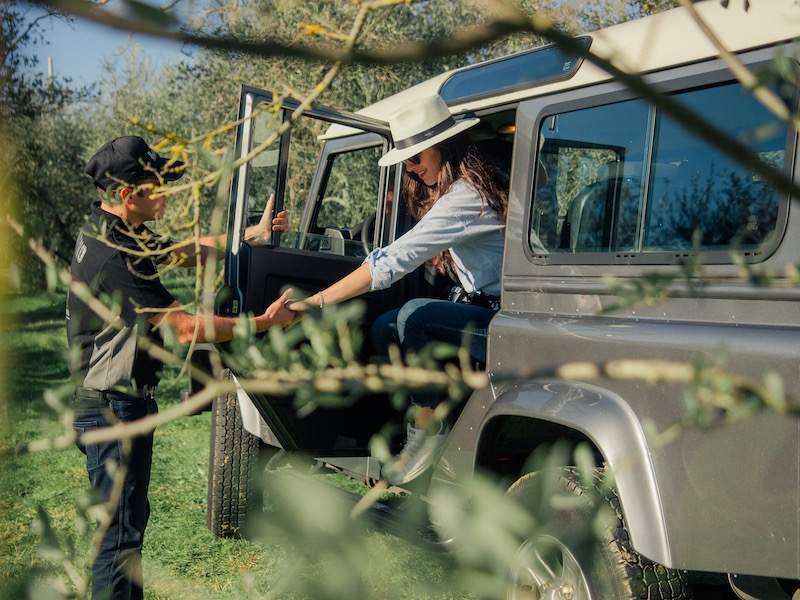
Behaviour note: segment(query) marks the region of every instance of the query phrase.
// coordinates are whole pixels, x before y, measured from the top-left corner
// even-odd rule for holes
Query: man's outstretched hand
[[[286,305],[293,290],[289,288],[277,299],[268,307],[262,315],[256,318],[258,331],[262,331],[273,326],[283,326],[287,325],[293,321],[297,315],[294,311],[289,310]]]

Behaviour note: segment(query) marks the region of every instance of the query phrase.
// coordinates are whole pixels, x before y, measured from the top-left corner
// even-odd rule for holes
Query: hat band
[[[413,136],[402,139],[395,142],[395,147],[398,149],[404,149],[425,141],[445,131],[456,124],[452,116],[450,116],[443,121],[433,127],[426,130]]]

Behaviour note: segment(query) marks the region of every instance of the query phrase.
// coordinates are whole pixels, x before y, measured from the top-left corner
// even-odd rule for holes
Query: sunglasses
[[[403,162],[406,165],[416,165],[420,164],[420,157],[418,154],[407,159],[404,159]]]

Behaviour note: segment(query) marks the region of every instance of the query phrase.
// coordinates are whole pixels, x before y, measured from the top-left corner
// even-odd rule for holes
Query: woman
[[[417,351],[434,340],[460,345],[463,331],[470,325],[474,332],[469,351],[478,362],[485,361],[487,325],[499,306],[500,282],[507,196],[494,171],[464,139],[454,137],[480,122],[476,117],[456,123],[439,95],[424,98],[400,111],[389,120],[396,147],[379,160],[381,167],[404,162],[405,171],[404,194],[407,202],[419,220],[412,229],[387,247],[374,250],[354,272],[304,301],[288,304],[291,310],[304,310],[311,306],[320,307],[341,302],[369,291],[386,288],[432,258],[450,270],[460,283],[460,292],[451,300],[417,299],[410,301],[399,310],[383,315],[376,324],[377,336],[385,346],[390,342],[390,331],[395,331],[403,351]],[[433,423],[435,401],[417,401],[413,425],[409,424],[406,444],[398,459],[382,474],[393,484],[408,482],[426,469],[444,436],[441,423]]]

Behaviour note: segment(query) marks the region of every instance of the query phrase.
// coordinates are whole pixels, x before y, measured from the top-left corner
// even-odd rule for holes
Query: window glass
[[[555,46],[546,46],[487,63],[468,67],[451,75],[441,87],[439,93],[450,106],[489,95],[496,95],[557,80],[569,78],[575,74],[581,63],[581,59],[568,55]],[[590,37],[582,37],[577,40],[588,49],[591,42]]]
[[[646,104],[640,101],[627,101],[620,103],[564,113],[546,118],[541,125],[539,139],[540,147],[530,234],[531,246],[535,252],[603,252],[634,249],[641,201],[646,138],[649,110]]]
[[[284,200],[284,207],[289,216],[289,231],[273,236],[270,242],[283,247],[359,257],[365,256],[372,248],[376,206],[379,194],[380,168],[377,163],[383,151],[382,145],[334,155],[328,160],[319,195],[320,203],[315,220],[311,224],[309,231],[300,231],[300,222],[310,192],[323,143],[319,138],[329,127],[328,123],[304,116],[296,122],[291,130],[288,154]],[[268,199],[274,193],[278,164],[278,146],[276,145],[250,163],[250,211],[248,215],[249,224],[258,223]],[[263,121],[255,120],[254,145],[264,140],[281,122],[280,114],[275,116],[271,116]]]
[[[696,238],[705,250],[747,249],[766,242],[776,229],[780,196],[755,173],[739,165],[659,112],[636,100],[563,113],[545,118],[540,126],[538,163],[530,226],[530,246],[535,253],[640,252],[691,250]],[[677,94],[676,98],[705,120],[744,143],[763,160],[778,168],[784,167],[787,127],[736,82]]]
[[[333,155],[325,188],[321,196],[321,202],[316,221],[316,227],[356,230],[352,233],[361,233],[361,227],[367,219],[374,223],[376,206],[379,191],[380,169],[377,163],[382,154],[382,146],[377,146]],[[368,236],[368,241],[372,242],[372,236]]]
[[[754,173],[723,155],[720,151],[700,140],[670,118],[659,113],[657,117],[646,230],[643,250],[648,251],[686,249],[692,247],[695,231],[699,237],[701,249],[724,249],[734,247],[753,247],[765,241],[775,228],[778,214],[779,195]],[[699,116],[747,145],[763,159],[779,168],[783,167],[787,129],[748,92],[738,84],[730,84],[679,94],[678,99]]]
[[[327,130],[329,124],[313,118],[302,117],[296,121],[291,129],[284,200],[284,207],[289,213],[290,231],[297,231],[317,165],[318,158],[324,142],[317,138]]]
[[[249,163],[248,172],[248,202],[247,225],[257,224],[260,220],[269,198],[274,195],[277,180],[279,147],[280,143],[278,139]],[[281,124],[282,111],[260,110],[266,105],[262,103],[255,108],[256,115],[252,121],[252,136],[251,149],[258,147],[277,131]]]

